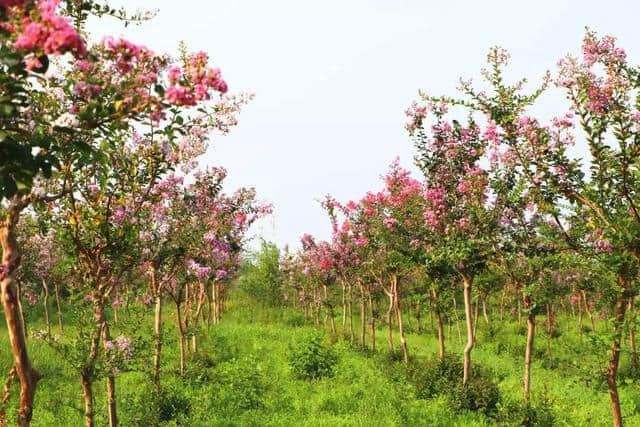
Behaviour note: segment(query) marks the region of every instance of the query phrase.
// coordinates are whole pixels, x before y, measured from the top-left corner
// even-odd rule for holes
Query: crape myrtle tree
[[[88,425],[93,423],[92,394],[91,390],[94,362],[99,354],[100,341],[109,342],[109,325],[104,312],[105,306],[126,273],[137,265],[140,242],[137,238],[141,225],[139,215],[145,202],[151,202],[153,185],[180,166],[188,172],[197,157],[206,150],[209,131],[219,128],[219,121],[213,119],[218,113],[217,101],[209,101],[212,93],[223,93],[227,88],[218,70],[208,66],[206,53],[188,54],[183,52],[180,64],[171,65],[166,57],[157,55],[148,49],[121,39],[106,39],[91,49],[91,55],[85,60],[76,61],[62,82],[60,97],[65,96],[70,102],[69,110],[80,120],[98,121],[97,131],[82,134],[87,151],[97,151],[100,161],[78,170],[74,168],[85,154],[62,156],[64,177],[60,186],[68,189],[57,212],[59,226],[79,262],[85,292],[94,304],[95,327],[87,353],[87,363],[81,374],[85,397],[85,417]],[[115,405],[115,378],[110,375],[107,380],[110,425],[117,424]],[[112,113],[105,116],[104,110]]]
[[[21,215],[30,206],[47,213],[40,220],[50,220],[63,253],[73,299],[82,298],[79,310],[91,314],[82,319],[71,355],[68,341],[57,347],[78,370],[83,384],[86,425],[94,424],[92,382],[100,375],[106,375],[110,425],[117,425],[115,390],[116,365],[109,365],[104,361],[131,358],[131,340],[111,340],[107,306],[118,307],[127,291],[137,291],[129,281],[150,245],[141,237],[151,227],[149,214],[155,204],[164,204],[158,185],[175,185],[179,179],[174,175],[177,170],[188,174],[196,165],[196,159],[206,150],[208,135],[213,129],[225,132],[236,123],[235,115],[249,97],[220,97],[228,89],[218,69],[209,66],[206,53],[189,54],[183,48],[178,62],[122,39],[108,38],[90,47],[81,35],[88,15],[114,15],[128,22],[135,20],[100,3],[55,0],[23,1],[0,1],[0,68],[1,111],[0,146],[3,161],[0,167],[0,236],[3,257],[0,269],[2,296],[15,362],[14,370],[21,383],[18,425],[30,424],[36,384],[41,375],[29,364],[17,279],[21,256],[17,232]],[[187,261],[208,263],[215,276],[204,279],[222,294],[224,282],[233,279],[248,226],[271,209],[255,202],[255,191],[243,189],[232,196],[215,198],[216,187],[208,197],[214,200],[209,207],[196,206],[202,215],[192,223],[203,239],[186,249],[169,244],[171,253],[158,258],[172,258],[162,280],[172,282],[177,259],[181,261],[183,251],[192,255]],[[35,259],[20,272],[25,276],[43,278],[51,273],[27,267],[48,267],[35,251]],[[195,195],[186,203],[191,212],[200,199]],[[207,223],[203,218],[216,218],[217,223]],[[217,320],[223,305],[216,306]],[[50,59],[70,53],[61,60]],[[180,198],[176,192],[168,197]]]
[[[357,251],[357,245],[355,241],[352,225],[348,218],[339,219],[339,214],[342,208],[331,196],[327,196],[325,200],[322,204],[330,218],[332,228],[331,243],[334,250],[336,273],[342,289],[341,299],[342,303],[342,334],[346,337],[347,322],[349,325],[349,339],[353,342],[355,335],[353,321],[352,302],[353,304],[353,282],[357,280],[357,273],[360,260]],[[361,292],[360,302],[362,321],[366,321],[366,316],[364,316],[364,296]],[[361,343],[364,347],[364,326],[361,331]]]
[[[337,282],[336,256],[332,245],[326,241],[321,241],[317,242],[311,235],[306,234],[301,238],[302,248],[302,253],[301,260],[304,266],[303,271],[309,281],[313,291],[314,311],[314,315],[317,323],[319,322],[320,308],[323,307],[325,314],[325,324],[329,322],[331,333],[336,334],[337,332],[335,318],[335,303],[331,291]]]
[[[12,1],[0,2],[0,17],[2,44],[2,125],[1,130],[3,163],[0,172],[3,207],[0,234],[3,250],[1,273],[3,301],[21,391],[18,424],[27,426],[31,419],[35,386],[40,375],[32,368],[27,354],[16,295],[15,272],[21,259],[15,231],[22,211],[31,205],[54,200],[67,195],[87,197],[71,185],[72,176],[88,164],[98,169],[113,160],[133,123],[162,122],[172,106],[193,106],[209,97],[211,91],[226,92],[226,85],[216,69],[206,67],[206,54],[192,55],[182,71],[179,67],[166,68],[168,60],[122,40],[109,40],[90,49],[79,34],[89,14],[101,15],[110,14],[128,20],[125,15],[93,1],[60,3],[56,0]],[[55,195],[49,195],[41,188],[32,188],[35,177],[41,175],[45,181],[55,174],[60,182]],[[51,57],[67,54],[71,54],[56,63],[56,78],[46,74]],[[171,113],[176,123],[185,119],[176,117],[178,111],[174,108]],[[203,114],[214,126],[215,122],[206,110]],[[78,224],[78,218],[72,215],[69,221]],[[60,11],[69,15],[74,21],[60,15]]]
[[[53,118],[49,110],[51,100],[45,89],[46,84],[43,74],[47,71],[49,58],[68,54],[79,59],[86,54],[85,42],[68,20],[57,13],[58,1],[3,0],[0,4],[0,159],[0,200],[2,204],[0,215],[0,242],[2,246],[2,262],[0,266],[0,290],[17,375],[21,388],[18,415],[18,425],[27,425],[31,422],[36,385],[41,376],[32,366],[28,355],[17,293],[16,272],[20,264],[21,252],[17,239],[16,230],[21,214],[31,203],[49,200],[56,197],[32,191],[32,182],[38,174],[49,177],[57,165],[57,157],[60,153],[77,151],[75,144],[69,144],[62,128],[50,126]]]
[[[179,337],[178,342],[180,353],[180,372],[183,376],[186,365],[186,336],[191,336],[196,345],[193,351],[197,350],[197,338],[193,338],[205,301],[218,306],[209,315],[218,316],[216,322],[220,320],[222,305],[221,301],[224,281],[235,277],[240,267],[240,254],[246,243],[250,226],[257,220],[271,212],[271,206],[258,201],[254,190],[242,188],[229,195],[221,193],[221,184],[227,172],[220,168],[212,168],[196,173],[194,182],[186,187],[183,194],[174,203],[175,219],[172,237],[172,260],[167,266],[156,287],[172,299],[176,307],[176,323]],[[156,341],[156,353],[159,357],[158,341]],[[173,265],[180,265],[184,267],[175,269]],[[157,316],[155,322],[163,322]],[[152,263],[144,268],[153,268]],[[208,293],[207,286],[211,288]]]
[[[513,156],[514,169],[525,176],[530,187],[541,194],[539,208],[552,216],[569,246],[581,251],[588,250],[591,256],[597,256],[617,277],[608,287],[615,293],[610,309],[614,330],[606,376],[610,394],[614,425],[623,425],[616,379],[620,356],[620,345],[629,301],[635,296],[638,271],[640,216],[637,210],[638,197],[637,188],[638,153],[640,140],[638,122],[640,115],[637,93],[640,83],[638,68],[628,63],[625,51],[617,46],[613,37],[600,37],[588,29],[582,45],[582,58],[567,56],[558,63],[559,73],[554,83],[566,93],[571,106],[568,115],[554,119],[548,127],[526,114],[526,109],[536,98],[522,94],[522,84],[509,85],[503,82],[503,70],[509,56],[499,49],[490,58],[491,71],[484,73],[493,90],[490,94],[473,89],[468,82],[461,86],[466,99],[451,102],[461,104],[483,114],[500,129],[500,142]],[[581,245],[557,216],[561,202],[568,203],[575,214],[574,220],[583,223],[582,230],[590,232],[583,237],[586,244]],[[574,133],[568,131],[574,118],[578,118],[587,155],[585,159],[573,159],[568,152],[575,138]]]
[[[467,343],[463,353],[464,359],[463,384],[469,380],[471,369],[471,352],[475,342],[472,309],[472,287],[475,276],[484,270],[492,253],[496,226],[496,210],[491,207],[489,199],[489,172],[479,163],[485,152],[485,141],[478,125],[472,119],[466,127],[454,120],[450,122],[444,119],[448,110],[445,103],[431,101],[425,105],[415,104],[407,111],[410,121],[407,126],[415,141],[418,152],[416,160],[425,177],[424,196],[425,200],[424,221],[429,228],[432,239],[427,249],[426,269],[435,269],[440,274],[447,272],[462,281],[467,335]],[[427,117],[429,112],[434,116],[434,124]]]
[[[32,307],[41,299],[44,310],[46,329],[42,335],[52,338],[52,333],[50,309],[50,291],[54,291],[55,301],[57,309],[58,327],[62,331],[62,319],[59,283],[61,279],[59,271],[61,260],[53,229],[46,228],[47,224],[40,221],[37,217],[29,215],[24,217],[19,225],[18,241],[23,251],[23,257],[20,268],[18,271],[19,295],[26,297]],[[25,334],[29,335],[24,323]],[[20,297],[18,302],[22,305]]]

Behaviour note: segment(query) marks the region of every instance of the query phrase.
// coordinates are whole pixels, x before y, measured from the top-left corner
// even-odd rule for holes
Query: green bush
[[[460,382],[448,392],[447,399],[453,410],[458,411],[468,410],[481,412],[488,415],[494,415],[500,399],[500,393],[497,385],[491,374],[475,366],[469,379],[465,385]]]
[[[215,366],[215,361],[210,355],[199,351],[198,353],[192,354],[187,361],[185,368],[184,377],[185,380],[190,382],[195,385],[210,382],[214,376],[212,368]]]
[[[453,410],[458,412],[466,410],[476,411],[491,415],[495,413],[496,407],[500,400],[500,395],[496,380],[490,372],[478,365],[474,365],[470,378],[466,385],[462,386],[463,364],[456,356],[448,355],[441,361],[438,354],[426,361],[410,361],[405,370],[406,379],[412,386],[417,399],[430,399],[440,395],[445,397]],[[393,375],[394,369],[388,371]],[[395,375],[396,381],[399,376]]]
[[[519,401],[508,401],[498,406],[498,420],[500,425],[510,426],[539,427],[551,427],[555,425],[556,421],[551,402],[545,397],[534,405],[526,407]]]
[[[420,399],[428,399],[441,394],[445,394],[460,382],[463,374],[462,363],[455,357],[448,354],[442,362],[437,355],[435,355],[425,363],[411,362],[407,368],[407,378],[414,388],[416,397]]]
[[[223,364],[218,368],[219,380],[218,391],[215,402],[218,409],[231,415],[235,413],[253,409],[258,409],[264,407],[264,397],[267,390],[267,385],[266,378],[256,358],[252,356],[248,356],[238,360],[234,360]]]
[[[338,357],[334,349],[323,344],[321,335],[313,334],[303,339],[290,348],[289,363],[292,372],[296,378],[303,379],[317,379],[327,377],[332,377],[334,373],[334,368],[338,361]]]
[[[145,384],[145,386],[135,390],[123,399],[123,409],[127,425],[136,426],[145,426],[158,425],[162,423],[177,420],[188,415],[191,408],[190,400],[177,385],[164,386],[159,390],[149,384]]]

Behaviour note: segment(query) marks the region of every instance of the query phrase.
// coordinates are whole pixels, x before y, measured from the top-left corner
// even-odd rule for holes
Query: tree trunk
[[[399,302],[398,281],[397,276],[394,274],[392,277],[392,290],[393,296],[396,315],[398,324],[399,332],[403,355],[403,360],[406,365],[409,362],[408,347],[403,327],[403,320]]]
[[[581,301],[582,297],[581,294],[578,294],[578,320],[580,335],[582,336],[584,332],[584,328],[583,311]]]
[[[81,379],[85,409],[84,414],[86,427],[90,427],[94,426],[94,413],[92,384],[94,372],[94,366],[99,354],[100,345],[100,341],[103,335],[103,328],[105,324],[104,309],[100,302],[96,302],[94,308],[94,318],[96,326],[96,330],[94,331],[91,339],[89,356],[86,363],[81,372]]]
[[[636,348],[636,343],[635,330],[634,323],[632,322],[629,333],[629,340],[631,356],[632,366],[633,369],[637,374],[640,367],[638,361],[638,356]],[[633,313],[634,304],[634,297],[630,297],[627,310],[628,313],[632,313],[635,318],[635,313]]]
[[[479,298],[480,297],[476,296],[475,301],[474,311],[473,330],[474,342],[477,335],[477,330],[479,315]]]
[[[592,328],[592,332],[594,333],[596,332],[596,328],[595,321],[593,314],[592,314],[588,304],[587,295],[586,291],[583,290],[582,293],[584,305],[585,310],[589,318]]]
[[[117,427],[118,423],[117,413],[116,408],[116,391],[115,378],[113,374],[112,374],[107,377],[106,381],[107,401],[108,416],[109,422],[109,427]],[[103,338],[104,342],[111,341],[109,326],[105,318],[103,318],[103,324],[102,328],[103,332]]]
[[[0,225],[0,243],[2,247],[2,266],[4,271],[0,273],[0,291],[14,363],[17,375],[19,379],[21,388],[17,422],[17,426],[28,426],[31,422],[37,383],[41,376],[32,366],[28,355],[26,341],[17,293],[17,285],[15,273],[20,264],[21,255],[15,233],[15,228],[18,222],[19,214],[21,209],[10,207],[5,222]]]
[[[342,309],[343,313],[342,318],[342,336],[346,336],[347,314],[346,292],[346,285],[343,281],[342,286]]]
[[[482,301],[482,309],[483,317],[487,326],[488,325],[490,324],[490,321],[487,310],[487,297],[485,296],[483,296]]]
[[[463,386],[467,383],[469,379],[471,370],[471,352],[473,348],[475,335],[474,335],[472,311],[471,291],[472,285],[471,279],[465,275],[463,275],[464,291],[463,290],[464,298],[465,312],[467,335],[467,343],[464,349],[463,356]]]
[[[19,280],[16,280],[17,290],[17,302],[19,310],[20,317],[19,318],[22,326],[22,330],[24,338],[26,344],[28,340],[28,332],[24,314],[24,310],[22,302],[22,286]]]
[[[455,323],[457,331],[459,342],[461,345],[462,341],[462,337],[460,325],[459,323],[460,321],[457,309],[457,302],[455,298],[455,296],[452,297],[453,301],[453,311],[455,318]],[[450,321],[449,324],[450,326]]]
[[[333,307],[330,302],[328,298],[328,287],[325,283],[323,286],[324,300],[326,308],[326,314],[329,319],[332,333],[335,335],[337,333],[334,313],[333,311]]]
[[[376,337],[375,320],[375,316],[376,312],[374,309],[374,303],[370,291],[368,294],[369,306],[370,328],[371,346],[373,352],[377,351],[376,350]]]
[[[353,318],[352,304],[353,302],[353,294],[352,287],[350,284],[348,287],[348,295],[347,308],[349,320],[349,331],[350,341],[353,342],[355,336]]]
[[[45,280],[43,278],[42,283],[42,284],[44,292],[43,307],[44,305],[45,318],[47,329],[47,335],[50,339],[51,337],[51,327],[49,307],[49,292],[48,287]]]
[[[81,379],[83,394],[84,405],[84,409],[85,427],[94,427],[94,416],[93,401],[92,382],[90,376],[82,373]]]
[[[535,328],[535,314],[529,313],[527,320],[527,332],[525,352],[524,380],[523,384],[524,403],[525,407],[529,407],[530,401],[530,387],[531,371],[532,353],[534,344]],[[526,296],[525,306],[530,309],[530,300]]]
[[[178,329],[179,339],[179,343],[180,361],[179,368],[180,376],[184,376],[185,366],[185,344],[184,329],[182,321],[182,318],[180,310],[180,304],[176,304],[176,321]]]
[[[157,293],[155,299],[154,339],[155,343],[154,349],[153,366],[153,382],[158,390],[160,387],[160,373],[163,329],[162,316],[162,298],[160,293]]]
[[[547,354],[548,358],[552,358],[552,343],[554,332],[554,328],[555,322],[554,318],[552,304],[547,302],[546,306],[547,312],[547,333],[548,337],[547,346]]]
[[[610,394],[614,427],[621,427],[623,424],[617,385],[617,372],[619,364],[620,352],[620,339],[622,335],[625,312],[627,304],[623,296],[618,296],[615,307],[614,330],[614,336],[611,348],[610,362],[606,372],[606,376]]]
[[[432,293],[433,309],[436,317],[437,325],[438,344],[439,354],[439,358],[443,363],[445,356],[445,345],[444,330],[442,318],[440,310],[438,303],[438,298],[436,290],[432,288],[431,293]]]
[[[386,320],[387,318],[388,336],[388,345],[390,351],[394,351],[392,323],[392,319],[393,320],[392,316],[394,305],[394,297],[392,292],[386,292],[389,299],[389,305]]]
[[[59,286],[56,282],[54,285],[55,296],[57,311],[58,324],[61,332],[63,332],[63,319],[62,315],[60,297],[59,290]]]
[[[360,294],[360,324],[361,328],[360,333],[360,343],[362,348],[365,349],[366,347],[366,308],[365,293],[363,284],[359,282]]]

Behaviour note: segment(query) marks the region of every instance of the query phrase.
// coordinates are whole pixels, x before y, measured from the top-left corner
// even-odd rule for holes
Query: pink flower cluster
[[[39,0],[36,17],[26,16],[22,19],[21,28],[18,32],[17,40],[13,43],[15,48],[33,52],[43,51],[45,54],[60,55],[70,51],[74,56],[79,57],[86,55],[87,52],[84,40],[75,30],[67,19],[57,14],[56,11],[60,0]],[[35,62],[31,62],[31,67],[38,64]],[[13,1],[14,5],[20,3]]]
[[[9,7],[20,6],[24,6],[24,4],[31,0],[0,0],[0,6]]]
[[[198,263],[192,259],[187,262],[187,264],[192,273],[200,280],[204,280],[211,274],[212,268],[207,266],[203,266]]]
[[[405,112],[405,116],[409,117],[409,121],[405,125],[405,127],[411,134],[421,127],[423,122],[427,115],[428,109],[427,105],[422,105],[414,101],[409,108]]]
[[[194,106],[198,101],[209,100],[211,90],[224,94],[228,89],[226,82],[222,79],[220,69],[208,67],[208,55],[204,52],[199,52],[190,56],[183,70],[179,67],[175,66],[170,67],[168,73],[169,81],[172,85],[166,90],[165,99],[171,104],[177,105]]]

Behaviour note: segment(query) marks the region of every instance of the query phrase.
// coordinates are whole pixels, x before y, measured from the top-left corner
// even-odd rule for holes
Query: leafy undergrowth
[[[545,357],[546,337],[540,337],[533,367],[533,406],[527,410],[521,405],[522,341],[521,327],[514,323],[495,331],[479,329],[479,343],[473,354],[474,372],[472,387],[462,388],[459,382],[461,371],[460,354],[462,346],[454,329],[447,342],[448,356],[442,364],[433,353],[437,347],[433,335],[412,333],[408,336],[412,358],[407,370],[395,353],[386,352],[385,330],[379,330],[378,353],[374,354],[348,342],[339,341],[311,326],[306,326],[298,314],[287,310],[262,308],[245,302],[226,313],[222,323],[211,327],[201,339],[199,353],[189,358],[184,378],[178,375],[177,341],[171,312],[167,312],[161,392],[156,391],[145,372],[122,373],[117,380],[118,410],[122,426],[136,426],[449,426],[532,425],[608,426],[611,422],[608,395],[595,371],[597,363],[590,355],[586,339],[569,332],[555,339],[552,358]],[[46,375],[39,384],[33,426],[82,425],[82,402],[78,379],[51,349],[31,338],[31,353],[35,366]],[[623,363],[620,393],[627,425],[640,425],[640,389],[634,373]],[[103,380],[95,384],[97,425],[106,425]],[[5,352],[0,355],[0,368],[6,373],[11,365],[9,355]],[[17,385],[13,387],[9,413],[15,413]],[[0,336],[0,346],[8,347],[5,333]],[[140,328],[151,329],[151,320]]]

